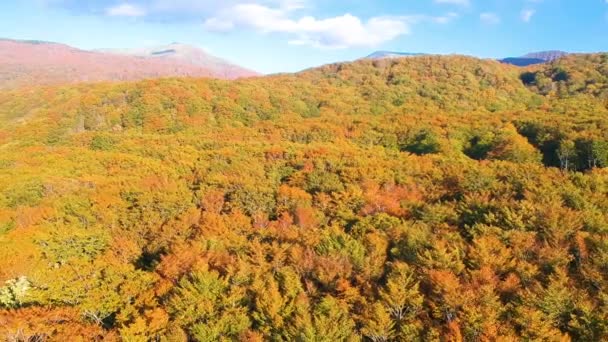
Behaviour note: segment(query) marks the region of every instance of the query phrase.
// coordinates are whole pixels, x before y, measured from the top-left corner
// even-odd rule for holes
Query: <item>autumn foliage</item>
[[[599,341],[608,339],[608,115],[606,55],[580,55],[528,70],[471,58],[432,56],[331,65],[296,74],[235,81],[174,79],[23,89],[0,92],[0,336],[11,341],[114,341],[515,341]]]

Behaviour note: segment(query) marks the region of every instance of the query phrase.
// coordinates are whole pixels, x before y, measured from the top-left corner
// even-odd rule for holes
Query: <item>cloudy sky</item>
[[[331,62],[356,59],[377,50],[435,53],[456,53],[487,57],[517,56],[531,51],[554,49],[583,52],[608,50],[608,0],[214,0],[21,0],[17,1],[0,1],[0,37],[55,41],[86,49],[153,46],[176,42],[195,45],[249,68],[265,73],[294,71]]]

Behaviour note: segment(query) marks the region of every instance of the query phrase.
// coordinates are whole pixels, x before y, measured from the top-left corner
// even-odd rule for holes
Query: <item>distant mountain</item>
[[[536,58],[514,57],[509,57],[511,58],[507,58],[500,60],[502,63],[509,64],[522,67],[533,65],[546,63],[548,61],[541,59]]]
[[[503,63],[519,66],[526,66],[545,63],[559,58],[568,55],[568,52],[558,51],[544,51],[540,52],[530,53],[520,57],[512,57],[506,58],[499,60]],[[410,53],[404,52],[382,51],[376,51],[363,59],[385,59],[407,57],[428,55],[424,53]]]
[[[149,48],[133,49],[109,49],[99,50],[100,52],[118,55],[133,56],[149,59],[172,61],[192,65],[198,66],[210,71],[213,75],[219,78],[230,79],[255,76],[259,74],[236,65],[215,56],[211,55],[202,49],[187,45],[178,43],[173,43],[168,45]]]
[[[546,63],[568,55],[568,52],[558,51],[544,51],[538,52],[530,53],[520,57],[512,57],[499,60],[504,63],[519,66],[527,66]]]
[[[166,56],[180,55],[180,57],[166,57],[161,54],[145,57],[129,54],[120,54],[97,51],[89,51],[77,49],[63,44],[39,41],[22,41],[7,39],[0,39],[0,88],[10,88],[31,85],[41,85],[86,82],[111,81],[128,81],[167,77],[205,77],[230,79],[255,75],[254,73],[227,63],[220,63],[221,59],[202,53],[197,54],[195,48],[188,49],[184,46],[174,47],[176,53],[165,51]],[[210,63],[204,63],[205,56]]]
[[[525,58],[538,59],[546,61],[552,61],[565,56],[569,55],[569,53],[568,52],[560,51],[544,51],[540,52],[536,52],[527,54],[521,57]]]
[[[423,53],[412,53],[402,52],[382,51],[377,51],[364,58],[365,59],[384,59],[395,58],[408,57],[426,55]]]

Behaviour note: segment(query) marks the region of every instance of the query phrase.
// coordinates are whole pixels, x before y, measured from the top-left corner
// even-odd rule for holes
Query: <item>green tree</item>
[[[4,287],[0,287],[0,307],[9,308],[9,309],[16,308],[22,305],[26,300],[27,295],[31,285],[30,281],[25,277],[20,277],[16,279],[7,280]]]
[[[176,323],[185,328],[193,338],[199,341],[233,340],[237,338],[249,328],[251,324],[244,301],[244,294],[241,288],[231,287],[229,279],[221,278],[216,271],[198,271],[180,281],[169,299],[169,313]]]
[[[412,138],[405,142],[401,144],[401,150],[404,151],[419,155],[433,154],[439,152],[441,146],[437,137],[435,133],[428,129],[424,129],[415,133]]]

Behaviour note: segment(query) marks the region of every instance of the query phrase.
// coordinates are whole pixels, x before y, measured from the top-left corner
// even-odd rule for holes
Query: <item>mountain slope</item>
[[[542,94],[551,94],[562,97],[568,97],[583,94],[592,95],[608,101],[608,54],[572,54],[549,62],[545,68],[525,73],[522,78],[527,85]]]
[[[160,92],[146,98],[146,108],[163,108],[162,99],[175,99],[173,92],[184,95],[180,98],[181,103],[172,103],[169,107],[195,113],[203,108],[215,115],[245,122],[255,122],[264,117],[270,118],[293,115],[300,116],[316,116],[323,111],[363,113],[391,113],[424,108],[429,111],[438,110],[451,113],[499,110],[503,108],[526,109],[534,95],[522,84],[518,69],[493,61],[461,56],[421,56],[391,60],[363,60],[352,63],[341,63],[328,65],[299,73],[227,82],[212,80],[194,84],[203,88],[212,88],[214,92],[200,90],[193,92],[188,89],[190,80],[174,81],[175,87],[152,87]],[[103,120],[104,124],[93,126],[106,129],[112,128],[113,122],[131,122],[125,118],[135,100],[134,96],[123,95],[112,101],[114,113],[112,119]],[[110,89],[115,88],[118,93],[125,92],[138,94],[137,99],[145,94],[144,88],[152,85],[144,82],[130,87],[124,84],[109,85]],[[83,97],[104,98],[107,86],[91,87],[91,94]],[[24,100],[24,106],[36,106],[35,96]],[[21,113],[30,112],[21,106],[15,106]],[[92,109],[85,112],[92,115],[101,111]],[[74,111],[67,108],[62,108],[65,115]],[[104,105],[103,113],[112,111]],[[7,94],[5,100],[11,99],[13,94]],[[74,89],[89,89],[88,85]],[[147,115],[140,124],[151,118]],[[201,100],[205,103],[194,105]],[[200,94],[206,94],[202,99]],[[100,120],[87,120],[93,122]]]
[[[129,81],[153,78],[170,77],[207,77],[232,78],[233,74],[225,70],[217,72],[203,65],[184,59],[156,58],[144,58],[133,56],[110,54],[100,52],[80,50],[66,45],[54,43],[33,41],[18,41],[5,39],[0,41],[0,88],[7,88],[34,85],[108,81]]]

